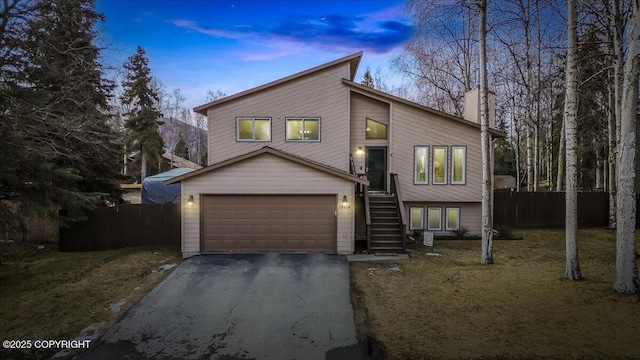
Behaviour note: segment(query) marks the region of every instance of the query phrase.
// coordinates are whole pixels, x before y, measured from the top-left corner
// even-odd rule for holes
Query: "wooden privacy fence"
[[[158,245],[163,246],[180,246],[180,204],[125,204],[110,208],[99,208],[90,213],[86,221],[72,223],[68,228],[60,227],[60,251],[91,251],[116,249],[125,247]]]
[[[495,191],[494,196],[494,224],[518,228],[561,228],[565,226],[565,192],[525,192]],[[608,217],[609,207],[608,192],[579,192],[577,197],[578,217],[578,227],[601,227],[608,226]]]
[[[58,220],[57,218],[53,219],[33,217],[24,219],[25,232],[9,232],[0,234],[0,240],[11,240],[19,242],[38,243],[57,243],[59,239],[59,231]]]

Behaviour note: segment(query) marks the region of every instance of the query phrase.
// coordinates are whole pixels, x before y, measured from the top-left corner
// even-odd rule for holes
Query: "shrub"
[[[462,226],[461,226],[457,229],[452,231],[455,235],[462,238],[463,237],[467,234],[469,230],[466,227]]]
[[[502,238],[511,238],[514,236],[514,232],[512,228],[507,225],[498,225],[494,227],[494,229],[497,233],[497,237],[498,236]]]

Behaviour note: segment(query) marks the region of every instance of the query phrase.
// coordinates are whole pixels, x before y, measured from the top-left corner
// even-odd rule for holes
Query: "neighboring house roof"
[[[176,183],[194,177],[252,158],[265,154],[269,154],[309,167],[326,173],[335,176],[339,177],[369,186],[369,181],[330,166],[289,153],[266,146],[265,147],[215,164],[210,165],[201,169],[163,181],[165,185]]]
[[[126,190],[137,190],[141,189],[142,184],[137,184],[137,183],[135,184],[122,184],[120,185],[121,189]]]
[[[186,168],[175,168],[170,170],[151,176],[145,178],[142,183],[141,196],[142,204],[149,204],[153,203],[157,204],[176,203],[176,204],[180,203],[180,184],[169,185],[165,185],[164,181],[172,178],[178,176],[192,172],[194,169]]]
[[[372,95],[391,101],[396,101],[432,114],[451,120],[458,122],[464,125],[480,129],[480,124],[465,119],[461,117],[456,116],[419,104],[393,95],[371,88],[347,79],[343,79],[342,82],[362,94],[371,96]],[[494,129],[488,130],[494,135],[500,137],[505,137],[507,133]]]
[[[164,157],[163,158],[167,159],[173,162],[174,166],[178,168],[188,168],[193,170],[197,170],[202,168],[202,166],[181,157],[174,154],[168,153],[170,152],[165,152],[162,156]]]
[[[347,62],[351,63],[350,70],[350,80],[354,79],[363,53],[361,50],[360,52],[326,63],[298,73],[276,80],[254,88],[246,90],[236,94],[229,96],[201,105],[194,108],[194,112],[207,116],[207,108],[224,103],[231,100],[246,96],[277,85],[294,80],[318,71],[340,64]]]

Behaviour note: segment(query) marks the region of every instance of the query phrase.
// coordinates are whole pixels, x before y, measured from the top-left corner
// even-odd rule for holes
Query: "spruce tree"
[[[83,218],[87,211],[108,200],[112,202],[121,202],[119,182],[120,178],[120,153],[119,136],[109,124],[107,100],[112,88],[102,77],[102,66],[99,56],[100,49],[94,43],[97,33],[94,26],[104,18],[96,12],[94,0],[37,0],[26,18],[21,44],[13,52],[19,54],[22,62],[15,64],[18,70],[2,85],[8,106],[4,112],[3,123],[11,128],[11,142],[3,143],[2,152],[11,156],[9,165],[3,163],[0,197],[12,197],[11,210],[4,202],[0,216],[6,216],[9,221],[32,215],[55,216],[62,209],[60,221],[64,222]]]
[[[183,158],[189,160],[189,153],[188,146],[182,134],[181,133],[175,147],[174,153],[175,155]]]
[[[365,86],[372,88],[375,88],[374,81],[369,68],[367,68],[364,74],[363,79],[361,83]]]
[[[159,96],[152,86],[151,71],[144,51],[139,45],[135,54],[129,57],[128,62],[124,64],[126,75],[123,84],[125,91],[121,98],[122,103],[129,106],[130,110],[126,113],[125,130],[125,138],[126,150],[137,152],[137,159],[140,163],[140,183],[147,176],[147,162],[157,162],[163,154],[164,143],[159,133],[159,128],[162,123],[159,119],[163,116],[158,108]]]

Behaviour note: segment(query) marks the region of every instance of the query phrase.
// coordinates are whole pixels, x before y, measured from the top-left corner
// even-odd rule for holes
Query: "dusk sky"
[[[140,45],[145,49],[153,75],[163,82],[168,92],[179,87],[186,98],[184,106],[191,108],[206,102],[207,90],[220,90],[230,95],[359,51],[365,51],[358,73],[360,78],[368,66],[373,70],[380,67],[386,74],[391,59],[399,53],[412,31],[410,22],[404,12],[404,2],[389,0],[324,0],[320,1],[286,0],[259,1],[255,0],[206,0],[189,1],[167,0],[97,0],[97,9],[106,16],[106,22],[102,24],[104,41],[111,49],[102,54],[109,65],[122,64]]]

